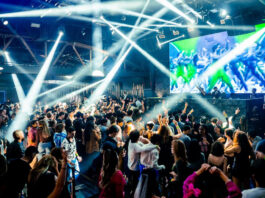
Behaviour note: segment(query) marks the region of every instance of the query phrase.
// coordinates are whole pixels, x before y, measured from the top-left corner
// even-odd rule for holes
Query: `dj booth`
[[[194,109],[193,116],[195,117],[195,121],[199,121],[201,116],[205,116],[209,118],[218,117],[211,109],[213,107],[217,109],[221,114],[224,110],[229,117],[235,114],[235,111],[238,107],[240,110],[240,112],[236,118],[235,123],[239,123],[240,117],[245,115],[246,121],[246,126],[248,131],[253,130],[263,130],[264,133],[265,125],[265,113],[264,100],[263,98],[255,99],[238,99],[234,98],[230,99],[203,98],[204,102],[197,100],[195,96],[190,95],[190,96],[186,98],[181,101],[176,101],[176,104],[169,110],[172,112],[181,112],[184,108],[186,102],[188,102],[187,114],[191,109]],[[146,109],[147,111],[153,108],[156,104],[161,103],[164,99],[166,102],[166,98],[158,98],[152,97],[154,98],[146,98],[145,103]]]

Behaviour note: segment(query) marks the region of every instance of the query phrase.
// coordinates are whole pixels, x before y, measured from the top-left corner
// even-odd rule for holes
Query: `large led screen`
[[[228,36],[227,32],[213,34],[204,36],[180,41],[176,41],[169,44],[170,70],[174,77],[170,77],[170,93],[181,93],[185,92],[194,93],[198,93],[200,88],[204,90],[204,91],[210,93],[216,86],[221,92],[230,93],[251,93],[252,88],[256,88],[258,93],[265,93],[265,34],[261,36],[258,40],[238,56],[227,64],[223,65],[221,68],[215,69],[213,74],[209,75],[204,75],[206,71],[213,68],[215,63],[221,58],[228,55],[230,51],[257,32],[254,32],[237,36]],[[255,26],[257,31],[258,31],[265,26],[265,24]]]

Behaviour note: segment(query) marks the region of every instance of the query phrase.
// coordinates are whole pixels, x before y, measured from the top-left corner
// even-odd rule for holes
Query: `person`
[[[7,147],[6,156],[8,163],[13,160],[18,159],[22,157],[23,157],[25,150],[23,145],[24,135],[23,131],[19,130],[15,130],[13,133],[13,135],[14,141]]]
[[[255,153],[256,151],[256,158],[259,159],[265,159],[265,140],[260,141],[257,145]]]
[[[228,194],[227,198],[241,198],[242,195],[240,189],[224,174],[221,170],[216,167],[212,167],[208,164],[205,164],[204,162],[199,170],[195,171],[194,173],[187,177],[188,178],[184,181],[183,188],[183,198],[199,197],[204,193],[201,189],[197,188],[195,188],[195,184],[199,177],[203,177],[203,173],[208,172],[213,175],[215,175],[221,178],[226,186],[226,187]]]
[[[211,150],[208,159],[208,164],[212,165],[210,166],[215,166],[222,170],[226,175],[227,173],[227,159],[224,155],[224,148],[223,144],[218,141],[215,141],[211,146]]]
[[[140,132],[137,130],[135,130],[130,133],[130,138],[128,146],[128,167],[130,171],[129,180],[130,196],[133,196],[138,182],[138,178],[140,175],[140,170],[139,166],[140,162],[140,155],[141,153],[146,151],[150,151],[159,147],[155,146],[157,145],[147,144],[150,142],[146,139],[142,137],[140,137]],[[146,144],[143,143],[143,142],[148,143]]]
[[[37,120],[33,120],[31,123],[31,126],[29,130],[28,131],[27,144],[28,148],[29,146],[33,146],[37,147],[38,143],[38,139],[37,130],[39,124]]]
[[[60,148],[61,148],[61,145],[63,141],[67,136],[67,134],[66,134],[64,125],[62,123],[58,123],[55,128],[55,132],[53,138],[55,146],[55,147]]]
[[[248,132],[248,137],[251,142],[253,150],[255,150],[258,143],[258,142],[262,140],[263,139],[259,136],[258,136],[256,131],[254,130]]]
[[[170,193],[169,197],[175,197],[179,196],[182,197],[182,189],[183,183],[187,177],[191,174],[191,170],[188,166],[187,156],[186,151],[185,144],[180,140],[173,140],[172,143],[171,151],[174,157],[174,164],[171,172],[170,173],[173,177],[170,184]]]
[[[100,121],[99,130],[100,128],[101,136],[101,142],[104,143],[107,137],[107,129],[108,131],[107,122],[108,120],[106,118],[102,118]]]
[[[65,113],[64,112],[60,112],[58,115],[57,120],[56,119],[57,123],[64,123],[65,115]]]
[[[189,125],[184,125],[183,129],[182,134],[179,139],[180,140],[184,143],[187,150],[189,150],[189,146],[190,146],[191,139],[188,135],[190,134],[191,128]]]
[[[221,97],[221,93],[216,86],[215,88],[214,86],[214,89],[212,93],[211,92],[212,97],[217,99]]]
[[[255,188],[242,191],[242,198],[264,198],[265,196],[265,167],[265,159],[256,159],[252,165],[252,170],[254,177],[255,184],[256,186]]]
[[[200,133],[199,143],[201,148],[201,152],[203,152],[205,156],[206,159],[208,159],[208,156],[210,151],[210,147],[213,142],[213,140],[212,136],[208,133],[207,128],[207,126],[205,125],[201,125],[199,128],[199,135]]]
[[[118,147],[118,141],[117,143],[116,138],[119,132],[119,130],[118,126],[114,125],[112,125],[108,130],[108,136],[105,140],[105,141],[102,146],[103,151],[104,150],[108,149],[112,149],[117,152],[118,155],[120,151]]]
[[[144,167],[142,174],[144,174],[148,175],[147,192],[146,198],[150,198],[153,196],[151,195],[159,196],[161,195],[159,189],[159,185],[157,179],[157,175],[156,171],[162,170],[166,168],[165,167],[164,165],[159,165],[158,162],[159,155],[159,151],[158,149],[154,149],[150,151],[145,151],[141,153],[140,158],[140,162]],[[155,145],[159,146],[161,141],[161,136],[157,135],[159,134],[154,134],[151,138],[151,145]]]
[[[161,151],[160,149],[159,159],[158,163],[161,165],[165,165],[166,169],[165,170],[166,173],[168,173],[171,171],[174,160],[173,156],[171,152],[171,143],[173,139],[172,134],[172,133],[169,127],[165,125],[161,125],[158,131],[158,133],[161,137],[161,144],[159,145],[161,149]]]
[[[201,149],[198,141],[196,140],[198,139],[192,139],[190,145],[188,152],[188,157],[189,167],[194,171],[198,170],[205,161],[205,157],[203,152],[201,152]]]
[[[118,163],[118,156],[116,152],[111,149],[107,149],[103,151],[103,163],[102,168],[99,179],[99,186],[101,190],[99,197],[100,198],[109,198],[113,197],[118,198],[125,198],[124,187],[126,183],[126,182],[121,171],[117,169]]]
[[[250,99],[256,99],[257,97],[257,93],[256,95],[257,90],[258,89],[254,88],[253,87],[252,92],[250,95]]]
[[[37,131],[39,143],[37,149],[38,147],[38,159],[40,159],[43,155],[48,154],[49,154],[51,150],[53,145],[52,144],[52,136],[49,129],[48,128],[46,122],[44,120],[40,120],[39,123],[39,127]]]
[[[43,156],[41,160],[36,164],[36,167],[31,170],[28,179],[28,197],[31,198],[39,197],[40,198],[54,198],[59,197],[64,187],[66,179],[67,154],[65,153],[64,152],[63,163],[60,173],[59,173],[56,159],[52,156],[51,155],[47,155]],[[57,178],[58,175],[58,180]]]
[[[73,176],[72,173],[71,167],[74,167],[75,169],[75,176],[76,178],[79,174],[80,169],[79,168],[79,162],[83,161],[82,160],[82,158],[78,155],[76,146],[75,135],[76,132],[74,128],[70,126],[67,132],[67,136],[63,141],[61,146],[63,149],[67,154],[67,161],[69,166],[68,171],[68,180]]]
[[[224,149],[226,149],[232,146],[233,144],[233,134],[234,134],[233,130],[229,129],[226,129],[225,132],[225,136],[226,140],[224,145]]]
[[[99,152],[101,136],[101,133],[99,127],[95,126],[90,133],[90,136],[89,141],[86,142],[86,153],[89,154],[95,152]]]
[[[232,147],[225,150],[225,154],[234,154],[234,160],[232,168],[232,178],[234,183],[241,189],[245,189],[249,188],[250,168],[250,157],[254,158],[254,153],[248,139],[246,134],[244,132],[240,131],[236,131],[233,142],[233,146]]]
[[[6,158],[2,155],[0,153],[0,197],[5,197],[6,195],[7,184],[6,182],[8,178],[7,175],[7,163]]]
[[[30,146],[25,150],[25,154],[22,158],[11,161],[8,165],[7,178],[7,195],[10,197],[21,197],[21,193],[27,181],[28,176],[31,169],[30,164],[33,160],[38,152],[36,147]]]
[[[151,138],[153,134],[153,130],[155,125],[153,121],[148,121],[150,122],[147,122],[146,126],[147,130],[145,130],[143,136],[148,139],[151,140]]]

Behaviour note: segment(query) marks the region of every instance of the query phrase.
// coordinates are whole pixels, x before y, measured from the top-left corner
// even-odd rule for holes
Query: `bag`
[[[144,174],[142,174],[139,181],[137,185],[137,187],[134,194],[134,198],[146,198],[147,192],[148,188],[147,190],[148,184],[148,175]]]

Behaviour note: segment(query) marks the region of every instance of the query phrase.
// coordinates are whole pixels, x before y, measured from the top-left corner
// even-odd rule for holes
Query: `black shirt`
[[[7,190],[8,188],[8,194],[11,196],[9,197],[14,197],[11,195],[16,195],[16,196],[21,192],[25,185],[27,181],[28,175],[31,169],[30,165],[26,162],[25,161],[20,159],[16,159],[16,160],[11,161],[8,166],[8,170],[7,174],[8,178],[7,185],[8,185]]]

